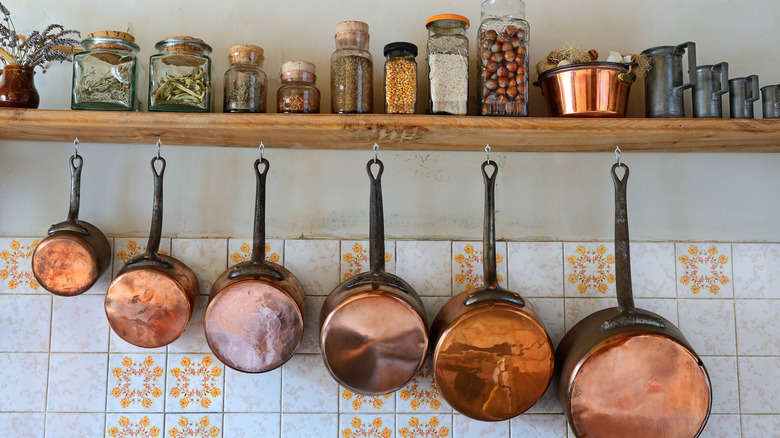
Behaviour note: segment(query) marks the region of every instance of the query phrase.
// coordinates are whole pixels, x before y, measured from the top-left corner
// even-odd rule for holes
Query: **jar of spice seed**
[[[320,92],[316,85],[316,69],[314,64],[304,61],[288,61],[283,64],[281,70],[281,79],[282,85],[277,92],[277,99],[278,103],[277,112],[282,113],[320,113]]]
[[[149,111],[196,112],[209,112],[212,106],[211,93],[211,61],[208,55],[211,53],[211,47],[202,40],[189,36],[172,36],[159,42],[155,46],[159,53],[150,56],[149,90]]]
[[[336,113],[371,113],[373,100],[373,60],[371,55],[368,51],[369,45],[368,24],[358,21],[344,21],[337,24],[335,37],[336,49],[331,58],[331,112]]]
[[[466,31],[469,26],[469,20],[463,16],[452,14],[443,14],[430,17],[426,22],[426,27],[429,32],[427,47],[428,78],[429,98],[428,112],[434,114],[442,114],[465,115],[467,110],[469,76],[468,71],[468,40],[466,36]]]
[[[101,31],[88,34],[81,44],[86,49],[73,55],[73,74],[71,108],[81,110],[104,110],[135,111],[139,109],[139,100],[137,96],[137,79],[141,69],[136,56],[139,48],[134,42],[134,37],[128,33],[116,31]]]
[[[384,48],[384,54],[386,58],[385,67],[385,80],[384,84],[385,98],[385,114],[413,114],[415,110],[417,91],[417,65],[415,59],[418,53],[417,45],[405,42],[388,43]]]
[[[262,48],[255,45],[237,45],[230,48],[229,59],[231,65],[224,75],[224,89],[223,112],[228,113],[266,113],[266,105],[267,76],[263,70],[264,57]]]

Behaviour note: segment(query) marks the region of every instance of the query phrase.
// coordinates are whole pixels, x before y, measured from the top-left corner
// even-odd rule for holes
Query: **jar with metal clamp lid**
[[[139,110],[139,99],[137,93],[137,81],[142,69],[136,57],[139,48],[134,42],[134,37],[128,33],[116,31],[99,31],[88,34],[81,44],[86,49],[73,55],[73,69],[71,103],[71,108],[78,110],[101,110],[134,111]]]
[[[159,52],[150,57],[149,92],[149,111],[196,112],[210,112],[212,107],[211,88],[211,60],[209,56],[212,50],[210,46],[200,39],[189,36],[173,36],[159,42],[154,46]]]

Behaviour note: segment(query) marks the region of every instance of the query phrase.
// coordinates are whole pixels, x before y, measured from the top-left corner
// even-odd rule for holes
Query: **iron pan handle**
[[[55,224],[50,227],[48,231],[48,235],[63,232],[71,232],[87,236],[90,234],[89,229],[78,221],[73,221],[68,220]]]
[[[501,302],[521,307],[525,307],[526,303],[523,297],[522,297],[517,293],[499,286],[497,287],[484,287],[471,292],[466,297],[463,302],[464,306],[469,306],[489,302]]]
[[[250,261],[234,266],[229,273],[227,278],[232,280],[238,278],[248,276],[257,276],[270,278],[277,281],[283,281],[285,276],[271,265],[264,262]]]
[[[375,273],[367,272],[359,274],[347,280],[344,284],[344,289],[347,290],[366,285],[372,285],[372,287],[376,289],[381,286],[385,286],[397,289],[409,295],[415,296],[412,288],[409,284],[399,277],[384,271]]]

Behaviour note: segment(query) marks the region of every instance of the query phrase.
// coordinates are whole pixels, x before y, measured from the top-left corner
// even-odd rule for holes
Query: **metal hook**
[[[617,145],[615,149],[615,155],[617,164],[620,168],[622,166],[621,161],[621,149]]]
[[[74,158],[78,156],[78,147],[80,142],[79,141],[77,137],[76,137],[74,141],[74,154],[73,156]]]
[[[490,162],[490,153],[491,149],[488,143],[485,148],[485,149],[487,160],[488,165]]]
[[[160,153],[161,155],[161,150],[162,142],[159,138],[156,144],[157,148],[157,157],[155,157],[159,160],[161,158]]]
[[[260,149],[260,159],[262,162],[264,154],[264,149],[265,147],[262,141],[261,142],[259,147]]]
[[[378,159],[378,153],[379,147],[377,143],[375,143],[373,147],[374,155],[374,163],[376,163]]]

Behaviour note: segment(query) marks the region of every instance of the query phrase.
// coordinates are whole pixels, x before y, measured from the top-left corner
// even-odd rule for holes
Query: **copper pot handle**
[[[80,189],[81,173],[83,165],[83,158],[76,153],[69,158],[69,164],[71,176],[71,188],[69,210],[67,220],[51,226],[47,233],[50,235],[57,232],[67,231],[85,235],[89,235],[89,230],[83,225],[78,223],[78,218],[80,206]]]
[[[166,160],[158,155],[151,160],[151,166],[154,177],[154,195],[152,216],[150,234],[146,248],[146,250],[143,255],[132,260],[125,265],[125,268],[134,267],[156,267],[166,269],[173,269],[173,266],[168,262],[160,257],[158,253],[161,239],[162,229],[163,203],[163,177],[166,166]],[[155,166],[156,161],[162,162],[159,172]]]

